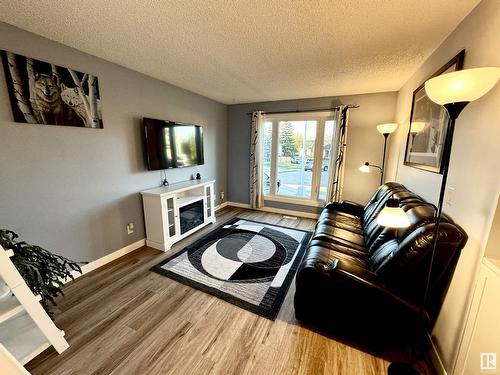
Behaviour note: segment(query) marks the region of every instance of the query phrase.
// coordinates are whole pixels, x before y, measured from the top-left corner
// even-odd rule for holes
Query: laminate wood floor
[[[295,320],[293,305],[294,282],[290,288],[277,319],[273,322],[207,294],[150,271],[149,268],[235,216],[312,231],[316,221],[308,219],[285,219],[282,215],[232,208],[226,208],[217,213],[217,223],[176,244],[168,254],[144,247],[78,279],[64,287],[65,296],[59,299],[55,316],[57,326],[65,331],[70,348],[59,356],[51,347],[27,365],[31,374],[111,374],[116,375],[139,374],[336,374],[385,374],[388,362],[304,327]]]

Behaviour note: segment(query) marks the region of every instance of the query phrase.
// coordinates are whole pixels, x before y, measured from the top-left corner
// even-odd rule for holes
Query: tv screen
[[[169,121],[144,118],[143,121],[145,136],[146,155],[148,168],[150,170],[158,170],[162,169],[186,167],[204,164],[203,149],[203,141],[202,126],[180,123]]]

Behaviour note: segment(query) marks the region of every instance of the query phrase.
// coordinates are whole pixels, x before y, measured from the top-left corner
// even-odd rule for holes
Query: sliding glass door
[[[330,177],[333,137],[335,133],[335,123],[329,113],[310,113],[306,114],[291,114],[276,116],[267,116],[263,131],[263,179],[264,193],[266,200],[273,200],[299,204],[320,205],[326,200],[328,183]]]
[[[310,199],[312,187],[312,166],[314,158],[314,148],[316,137],[317,125],[317,121],[278,121],[278,128],[277,172],[278,176],[276,190],[276,195]]]

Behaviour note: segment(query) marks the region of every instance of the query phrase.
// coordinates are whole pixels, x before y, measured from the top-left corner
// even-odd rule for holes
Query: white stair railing
[[[57,328],[40,303],[41,297],[34,295],[10,259],[13,254],[12,250],[6,250],[0,245],[0,275],[11,290],[14,296],[0,298],[0,343],[23,365],[35,357],[51,345],[60,354],[70,346],[64,338],[64,332]]]

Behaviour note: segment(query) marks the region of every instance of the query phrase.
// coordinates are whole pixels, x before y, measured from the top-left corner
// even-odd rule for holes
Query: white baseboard
[[[228,206],[240,208],[244,208],[251,209],[249,204],[227,201],[229,202],[226,202]]]
[[[137,241],[111,253],[105,256],[91,262],[87,264],[82,267],[82,274],[88,273],[104,265],[125,255],[141,247],[145,246],[145,239],[140,239],[142,240]]]
[[[259,209],[258,210],[266,212],[275,213],[290,216],[305,217],[303,218],[317,219],[320,215],[316,213],[303,212],[299,211],[282,209],[271,207],[263,207]]]
[[[97,259],[82,266],[82,273],[72,272],[75,279],[94,270],[123,256],[142,247],[146,245],[145,238],[135,242],[113,252],[103,257]],[[68,278],[63,282],[68,282],[72,279]]]
[[[307,218],[316,219],[320,216],[316,213],[311,213],[292,210],[289,210],[271,207],[264,207],[257,209],[253,209],[259,211],[281,214],[289,216],[294,216]],[[228,206],[251,209],[249,204],[242,203],[236,202],[226,202]]]
[[[228,202],[227,201],[220,204],[215,207],[215,211],[218,211],[228,206]]]
[[[431,360],[437,373],[437,375],[447,375],[447,372],[442,361],[432,338],[429,334],[428,339],[430,344],[429,347],[429,352]]]

